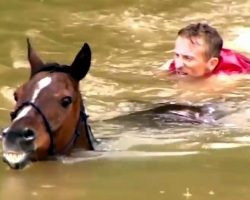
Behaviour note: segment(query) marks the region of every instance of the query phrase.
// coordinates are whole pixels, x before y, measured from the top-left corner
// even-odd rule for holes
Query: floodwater
[[[94,134],[101,141],[96,152],[86,152],[76,151],[72,157],[62,158],[58,161],[37,162],[20,171],[10,170],[4,163],[0,163],[0,199],[24,200],[29,199],[71,199],[80,200],[84,199],[103,200],[132,199],[147,199],[200,200],[215,199],[222,200],[249,199],[250,191],[250,175],[249,171],[250,161],[250,105],[250,76],[222,78],[228,87],[215,87],[210,83],[203,87],[199,84],[189,84],[157,79],[152,75],[152,71],[160,67],[167,59],[171,58],[176,32],[182,27],[192,22],[205,21],[216,27],[225,40],[225,46],[233,48],[250,56],[250,29],[249,25],[250,15],[250,0],[231,1],[227,0],[213,0],[209,1],[185,0],[125,0],[121,1],[109,0],[96,0],[92,1],[82,0],[26,0],[22,1],[12,0],[10,1],[0,1],[1,16],[0,21],[0,54],[0,127],[3,128],[9,124],[9,113],[14,104],[12,94],[15,88],[29,77],[28,64],[26,58],[26,37],[30,38],[33,45],[44,60],[70,64],[83,43],[88,42],[92,48],[93,56],[92,67],[85,80],[81,82],[81,90],[84,95]],[[223,118],[224,126],[217,126],[186,124],[168,124],[152,125],[139,117],[135,122],[124,118],[117,122],[101,121],[152,107],[156,104],[165,102],[187,103],[196,105],[217,104],[235,112]]]

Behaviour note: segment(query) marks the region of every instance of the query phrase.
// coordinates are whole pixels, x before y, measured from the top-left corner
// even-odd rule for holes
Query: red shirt
[[[250,59],[241,54],[238,53],[232,50],[222,48],[224,49],[221,50],[219,62],[218,64],[212,72],[207,75],[224,74],[230,75],[233,74],[243,74],[250,73]],[[170,64],[169,71],[174,73],[176,70],[175,64],[174,61]]]

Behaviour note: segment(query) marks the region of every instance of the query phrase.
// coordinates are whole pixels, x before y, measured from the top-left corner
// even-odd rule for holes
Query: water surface
[[[242,77],[235,88],[216,88],[204,89],[195,85],[185,86],[173,81],[160,80],[153,77],[152,71],[160,66],[171,57],[176,33],[180,28],[192,22],[205,21],[216,27],[223,37],[226,45],[250,56],[249,41],[250,30],[248,25],[250,4],[249,0],[231,1],[227,0],[197,1],[152,0],[124,1],[106,0],[84,1],[76,0],[68,1],[64,0],[16,1],[0,1],[1,20],[0,40],[1,44],[0,73],[0,127],[6,127],[9,121],[9,112],[14,106],[12,94],[15,88],[26,80],[29,75],[28,64],[26,58],[26,37],[30,38],[34,46],[44,60],[70,64],[83,43],[88,42],[92,48],[93,60],[90,72],[81,84],[81,89],[86,98],[86,102],[94,134],[103,141],[99,147],[100,152],[85,154],[79,150],[73,157],[54,162],[38,162],[21,171],[10,170],[5,164],[0,163],[1,176],[0,199],[7,199],[93,199],[97,200],[128,199],[217,199],[221,200],[238,199],[249,199],[250,190],[249,163],[250,142],[249,131],[249,99],[250,81],[249,76]],[[231,126],[213,127],[207,125],[175,124],[160,126],[150,126],[150,122],[142,126],[137,126],[133,121],[116,123],[100,121],[151,107],[157,103],[170,101],[179,103],[204,104],[211,103],[223,105],[225,108],[238,110],[228,119],[223,119]]]

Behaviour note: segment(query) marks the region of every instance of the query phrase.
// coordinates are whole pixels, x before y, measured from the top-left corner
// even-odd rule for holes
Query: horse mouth
[[[28,158],[28,154],[23,152],[4,152],[3,155],[3,161],[9,165],[11,167],[9,168],[16,169],[20,169],[24,168],[27,164],[29,160]]]

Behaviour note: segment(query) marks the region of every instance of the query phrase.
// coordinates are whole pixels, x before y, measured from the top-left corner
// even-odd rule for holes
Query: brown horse
[[[57,63],[44,64],[30,44],[29,40],[27,40],[28,46],[28,58],[31,68],[30,79],[16,90],[14,94],[14,98],[16,102],[15,109],[11,114],[12,121],[8,128],[4,129],[2,135],[3,159],[12,169],[19,169],[24,167],[30,161],[44,160],[59,155],[69,154],[74,146],[81,147],[87,150],[94,150],[93,144],[94,140],[90,127],[87,122],[87,117],[79,88],[79,81],[85,77],[89,70],[91,63],[91,51],[89,45],[85,43],[75,58],[71,66],[57,64]]]

